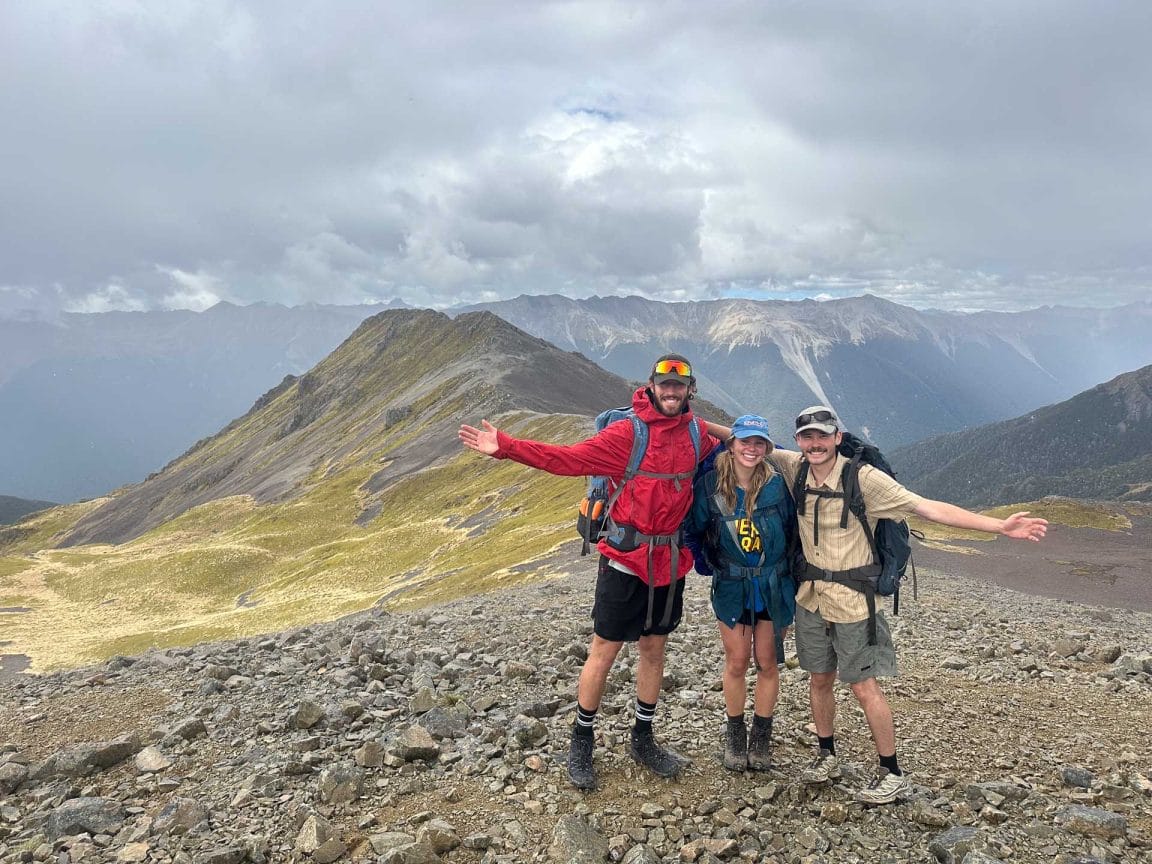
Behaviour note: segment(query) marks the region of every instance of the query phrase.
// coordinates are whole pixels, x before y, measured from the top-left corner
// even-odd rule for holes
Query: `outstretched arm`
[[[482,423],[482,430],[468,425],[461,425],[458,436],[464,446],[490,456],[495,454],[498,449],[498,429],[484,419]]]
[[[917,515],[938,523],[964,529],[976,530],[1003,535],[1011,538],[1038,542],[1046,535],[1048,520],[1028,516],[1028,511],[1015,513],[1005,519],[1001,519],[972,512],[948,503],[925,498],[914,511]]]
[[[622,476],[630,457],[632,441],[632,427],[630,423],[613,423],[589,439],[570,445],[557,445],[513,437],[498,429],[486,420],[481,420],[481,429],[464,424],[459,428],[458,437],[463,445],[478,452],[499,459],[507,459],[557,475],[568,476],[603,474],[609,476]]]

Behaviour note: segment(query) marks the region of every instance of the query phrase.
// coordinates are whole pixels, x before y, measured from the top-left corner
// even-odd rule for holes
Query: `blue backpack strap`
[[[701,428],[701,421],[694,417],[689,424],[689,431],[694,450],[694,461],[696,466],[699,466],[701,459],[702,433]]]
[[[622,485],[635,476],[639,470],[647,449],[649,435],[647,424],[634,413],[629,415],[632,424],[633,434],[632,449],[623,479]]]

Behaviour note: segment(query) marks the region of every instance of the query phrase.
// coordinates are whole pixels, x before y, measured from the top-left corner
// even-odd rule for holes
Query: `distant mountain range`
[[[680,349],[696,363],[702,395],[735,414],[751,410],[769,417],[776,437],[786,439],[794,411],[814,402],[831,402],[852,428],[888,447],[1005,418],[1056,401],[1152,361],[1152,302],[1108,310],[1048,308],[1010,314],[921,312],[870,297],[824,302],[725,300],[670,304],[636,298],[570,299],[556,296],[525,297],[480,307],[567,351],[576,351],[628,380],[643,379],[655,354]],[[95,497],[141,479],[243,413],[257,397],[289,375],[299,375],[320,361],[379,307],[223,305],[202,312],[111,313],[63,316],[54,322],[0,321],[0,494],[64,501]]]
[[[1033,500],[1049,495],[1097,499],[1152,501],[1152,365],[1119,376],[1063,402],[1038,409],[1017,418],[923,441],[888,454],[902,481],[920,493],[970,507]]]
[[[787,441],[795,412],[816,402],[833,405],[850,428],[889,449],[924,438],[1014,416],[1023,411],[1062,400],[1110,378],[1152,362],[1152,301],[1108,310],[1049,307],[1022,312],[962,314],[915,310],[871,296],[824,302],[725,300],[666,304],[634,297],[574,299],[554,295],[530,296],[469,307],[487,309],[523,329],[564,348],[577,350],[618,375],[637,376],[662,349],[680,350],[696,364],[702,394],[736,414],[751,411],[765,415],[778,436]]]

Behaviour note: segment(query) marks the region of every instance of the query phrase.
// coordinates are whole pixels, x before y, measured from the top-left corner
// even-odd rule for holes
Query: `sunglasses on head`
[[[830,423],[835,424],[836,420],[835,416],[832,412],[825,410],[802,414],[797,417],[795,422],[796,428],[815,423],[825,424]]]
[[[673,374],[685,377],[692,377],[691,365],[687,361],[673,360],[662,360],[656,363],[653,372],[654,375],[662,375]]]

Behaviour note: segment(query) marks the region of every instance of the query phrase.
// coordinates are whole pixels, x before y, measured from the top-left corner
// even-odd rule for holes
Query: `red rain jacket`
[[[571,445],[556,445],[515,438],[499,431],[496,458],[508,459],[557,475],[606,475],[618,484],[626,469],[631,452],[633,434],[631,422],[614,422],[586,441]],[[689,511],[693,496],[691,479],[680,481],[678,490],[675,481],[637,476],[630,481],[612,508],[611,516],[617,523],[630,525],[648,535],[668,535],[677,531]],[[644,471],[673,474],[695,471],[695,456],[688,424],[694,421],[691,411],[670,418],[661,414],[648,398],[646,386],[633,393],[632,408],[649,427],[649,443],[640,467]],[[658,545],[653,551],[653,573],[648,573],[648,545],[643,545],[630,552],[621,552],[601,540],[597,546],[601,553],[634,571],[646,583],[662,586],[670,584],[670,547]],[[694,563],[687,547],[680,547],[678,577],[682,579]],[[720,443],[712,435],[701,436],[700,460]]]

